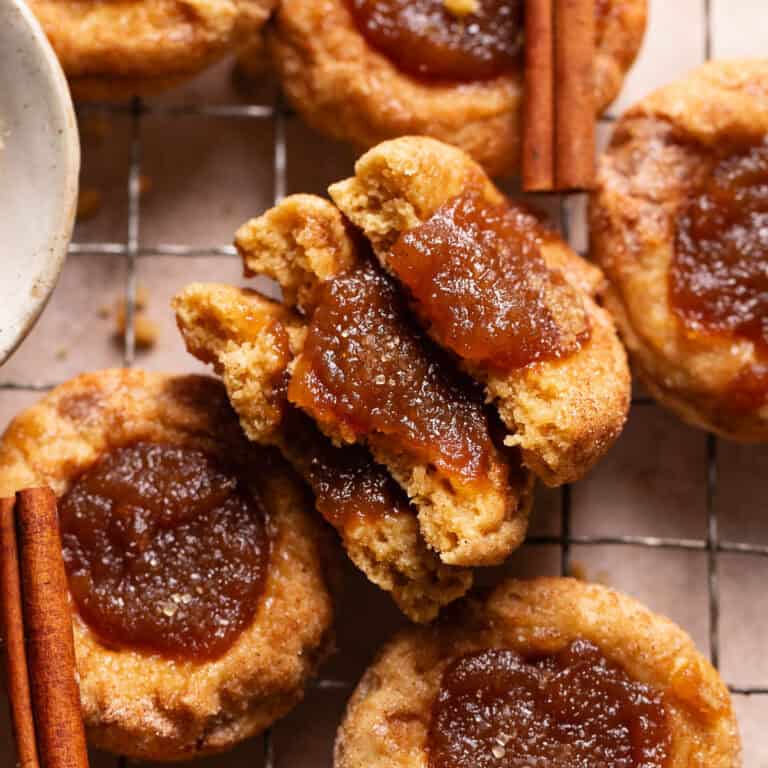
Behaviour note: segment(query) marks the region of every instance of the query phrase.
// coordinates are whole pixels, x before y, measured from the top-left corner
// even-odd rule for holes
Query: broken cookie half
[[[371,581],[390,593],[402,611],[416,622],[433,620],[442,606],[462,596],[472,584],[471,570],[444,565],[422,538],[416,514],[404,492],[381,465],[375,464],[367,450],[358,446],[336,447],[318,431],[312,420],[287,401],[288,367],[303,344],[304,329],[302,319],[281,305],[251,292],[219,284],[191,284],[173,300],[178,324],[189,352],[212,366],[221,377],[246,435],[256,443],[277,446],[314,492],[316,509],[338,532],[351,559]]]
[[[417,512],[420,530],[427,543],[446,564],[468,566],[498,564],[524,540],[532,487],[529,474],[522,469],[518,450],[505,447],[495,434],[501,426],[496,415],[486,407],[480,386],[458,368],[418,327],[401,292],[374,260],[366,241],[352,232],[335,205],[315,196],[295,195],[241,228],[235,240],[249,274],[266,275],[280,282],[285,302],[304,320],[306,332],[289,367],[287,400],[307,414],[336,445],[365,445],[405,491]]]
[[[601,271],[578,256],[559,236],[548,230],[526,210],[509,202],[465,153],[440,142],[422,137],[405,137],[379,144],[357,160],[353,177],[330,186],[329,192],[337,207],[368,239],[381,266],[400,284],[424,330],[474,378],[484,384],[487,401],[494,403],[506,429],[505,444],[522,448],[523,462],[547,485],[554,486],[579,479],[601,457],[623,429],[629,407],[630,377],[626,356],[611,318],[597,302],[605,283]]]

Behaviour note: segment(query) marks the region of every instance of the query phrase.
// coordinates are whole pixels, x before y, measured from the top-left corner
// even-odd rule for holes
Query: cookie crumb
[[[479,10],[479,4],[478,0],[443,0],[443,3],[446,10],[453,15],[459,18],[475,13]]]
[[[78,197],[76,217],[78,221],[84,221],[92,218],[98,213],[102,206],[103,201],[103,197],[100,191],[94,187],[85,187],[80,189]]]
[[[158,325],[148,317],[145,312],[149,302],[149,296],[147,291],[142,285],[137,288],[134,304],[135,309],[133,321],[134,333],[134,340],[136,348],[142,350],[148,350],[155,346],[159,335]],[[115,340],[122,342],[126,327],[126,303],[124,299],[120,299],[114,308],[115,326]]]
[[[140,314],[135,317],[134,324],[134,334],[135,344],[137,348],[147,350],[155,346],[158,336],[158,327],[152,320],[145,315]]]
[[[137,310],[144,310],[148,307],[149,301],[149,295],[148,291],[145,286],[139,285],[136,290],[135,301],[135,306]]]
[[[575,560],[571,562],[568,576],[581,581],[588,581],[586,566],[581,562]]]

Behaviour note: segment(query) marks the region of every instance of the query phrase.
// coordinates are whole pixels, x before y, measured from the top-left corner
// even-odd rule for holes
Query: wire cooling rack
[[[233,118],[238,120],[271,122],[273,130],[273,198],[276,202],[286,195],[286,120],[288,112],[279,93],[272,104],[193,104],[173,105],[151,104],[138,99],[122,104],[86,104],[79,108],[79,114],[109,114],[130,118],[130,154],[127,187],[127,226],[124,240],[96,242],[73,242],[68,251],[73,254],[101,255],[123,260],[126,267],[124,292],[126,319],[122,342],[122,359],[126,368],[134,365],[136,348],[133,321],[137,308],[137,263],[140,258],[171,256],[200,257],[215,256],[238,256],[232,245],[202,247],[173,243],[144,246],[140,241],[142,156],[141,124],[144,118],[150,116],[169,118],[189,117],[216,118]],[[559,510],[561,529],[560,535],[530,536],[525,544],[559,548],[561,574],[572,574],[571,547],[614,546],[655,550],[670,550],[705,553],[708,603],[708,632],[711,663],[718,668],[720,657],[720,599],[718,577],[718,554],[727,554],[768,558],[768,546],[721,539],[719,535],[718,515],[715,500],[718,490],[718,439],[709,434],[706,439],[706,457],[704,466],[706,533],[705,538],[682,538],[627,535],[609,536],[572,535],[571,488],[565,485],[560,489]],[[0,380],[0,392],[13,390],[48,391],[58,383],[22,383]],[[711,57],[712,23],[711,0],[702,0],[705,20],[704,50],[707,60]],[[768,685],[729,685],[730,692],[737,696],[768,696]],[[317,681],[314,687],[324,690],[351,689],[356,682],[324,678]],[[570,211],[564,196],[558,196],[562,234],[570,240]],[[263,737],[265,767],[275,768],[275,753],[273,740],[268,730]],[[633,398],[633,409],[652,405],[651,398]],[[117,758],[117,768],[126,768],[126,758]],[[609,116],[601,120],[609,124],[615,119]]]

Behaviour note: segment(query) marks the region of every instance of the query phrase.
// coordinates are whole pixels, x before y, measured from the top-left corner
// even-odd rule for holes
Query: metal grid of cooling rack
[[[124,259],[127,267],[125,290],[126,319],[123,340],[123,364],[127,367],[133,366],[135,357],[134,318],[136,307],[138,259],[156,256],[177,256],[196,257],[237,255],[233,245],[224,245],[201,248],[177,243],[168,243],[145,247],[140,244],[140,195],[142,164],[141,121],[145,116],[226,118],[271,121],[273,128],[273,198],[276,202],[286,195],[286,108],[279,94],[272,105],[151,105],[137,98],[126,104],[89,104],[80,106],[79,113],[101,113],[129,116],[131,121],[129,170],[127,183],[128,201],[127,231],[124,241],[87,243],[72,242],[69,253],[111,256]],[[720,605],[718,575],[718,555],[722,553],[768,558],[768,546],[723,540],[719,536],[715,499],[718,488],[717,456],[719,440],[712,434],[706,436],[705,487],[706,538],[685,538],[634,536],[579,536],[571,534],[571,488],[565,485],[560,490],[561,535],[529,537],[526,544],[552,546],[560,549],[560,570],[563,575],[571,574],[571,547],[576,546],[610,546],[704,552],[707,556],[707,583],[710,660],[717,669],[720,657],[719,626]],[[57,383],[37,383],[23,384],[0,381],[0,390],[48,391]],[[711,58],[712,23],[711,0],[702,0],[705,17],[705,56]],[[731,693],[738,696],[768,696],[768,686],[729,686]],[[268,730],[263,736],[265,768],[275,768],[274,742]],[[564,196],[559,196],[560,215],[563,236],[570,239],[569,210]],[[326,690],[354,687],[354,682],[320,678],[315,687]],[[650,398],[633,398],[632,408],[652,405]],[[126,768],[127,759],[117,758],[118,768]],[[616,118],[606,117],[603,122],[611,122]]]

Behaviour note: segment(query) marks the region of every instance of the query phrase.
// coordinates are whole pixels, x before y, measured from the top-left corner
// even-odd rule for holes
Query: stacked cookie
[[[594,301],[603,283],[600,275],[530,214],[507,203],[476,163],[459,150],[429,139],[405,138],[381,144],[358,161],[355,177],[330,188],[337,205],[313,196],[296,195],[241,228],[236,239],[247,272],[277,279],[284,293],[282,304],[222,285],[191,285],[173,301],[188,350],[220,371],[247,435],[257,442],[276,446],[305,475],[293,424],[301,417],[301,431],[318,430],[326,436],[322,453],[332,457],[354,445],[400,489],[411,524],[394,529],[389,515],[357,513],[354,526],[387,546],[361,548],[348,531],[342,534],[352,557],[375,582],[391,590],[412,619],[427,620],[469,585],[469,574],[455,569],[499,563],[524,541],[533,476],[553,486],[582,477],[619,434],[629,405],[629,376],[624,353],[608,315]],[[447,210],[468,195],[479,219],[453,218],[445,238],[474,246],[472,273],[460,267],[467,255],[446,245],[433,254],[431,284],[443,287],[445,294],[418,292],[416,270],[427,261],[404,253],[398,243],[423,238],[436,243],[428,228],[446,225]],[[411,578],[406,590],[386,575],[394,570],[402,576],[415,555],[424,563],[419,570],[445,583],[428,604]],[[515,266],[508,240],[514,233],[531,241],[525,262]],[[599,379],[584,376],[584,370],[601,372]],[[435,570],[435,556],[449,568]]]

